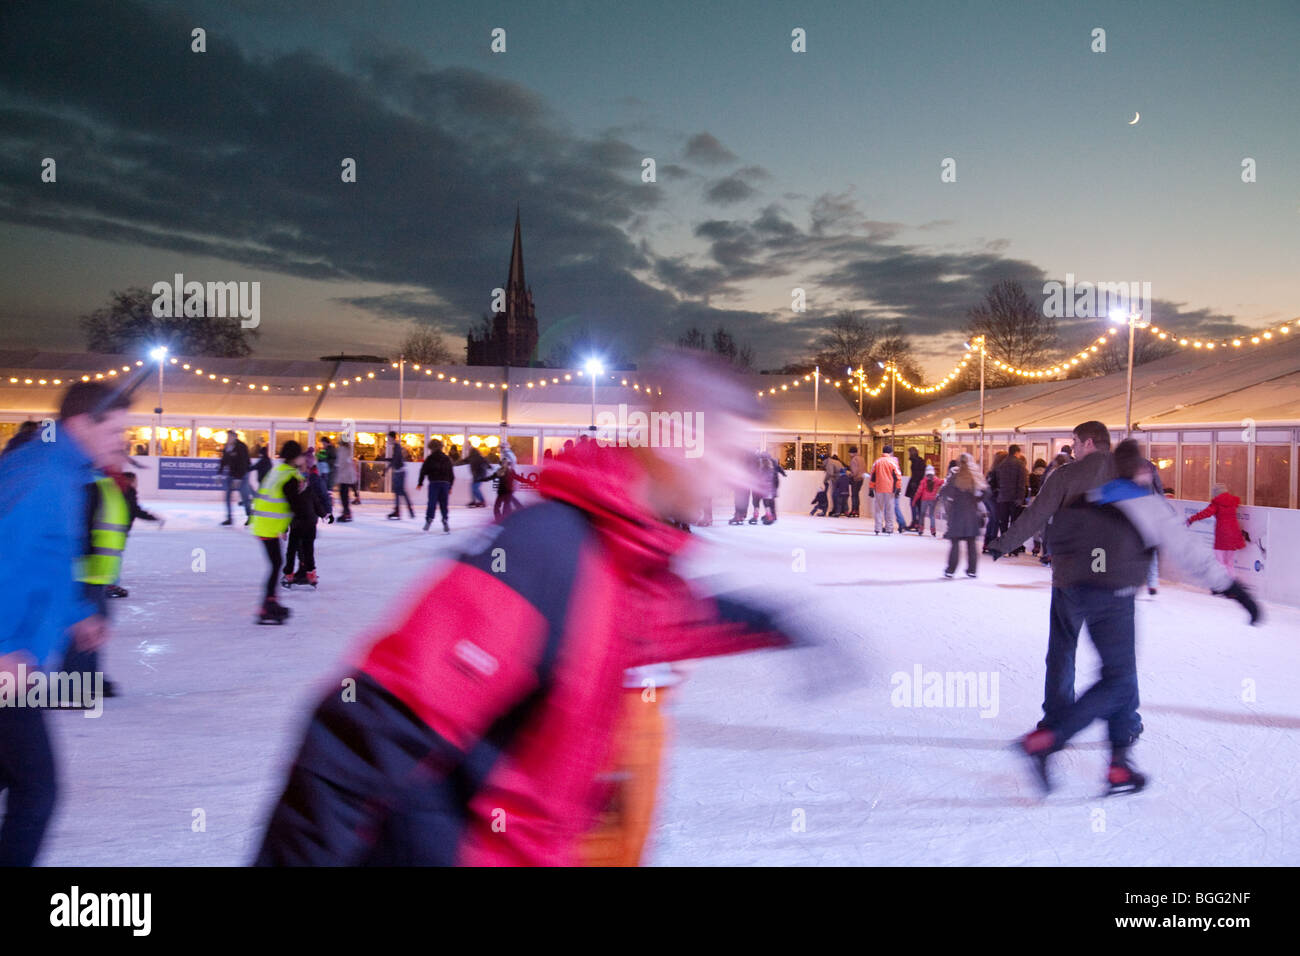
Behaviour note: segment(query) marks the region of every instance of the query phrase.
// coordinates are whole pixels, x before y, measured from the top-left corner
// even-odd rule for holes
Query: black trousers
[[[946,571],[950,574],[955,573],[959,558],[959,545],[963,540],[966,544],[967,562],[967,571],[972,574],[977,572],[979,551],[976,547],[976,541],[974,537],[960,539],[956,538],[950,539],[950,547]]]
[[[316,564],[314,556],[314,545],[316,537],[316,530],[314,526],[303,529],[295,528],[291,526],[289,535],[287,552],[284,569],[284,574],[293,574],[296,560],[299,570],[303,573],[316,570]]]
[[[357,487],[356,483],[339,483],[338,488],[339,488],[343,506],[342,515],[345,517],[350,517],[351,511],[350,495],[355,495]]]
[[[265,596],[267,600],[274,600],[283,562],[283,557],[280,542],[280,538],[277,536],[272,538],[261,538],[262,542],[271,566],[266,588]]]
[[[3,823],[0,827],[0,866],[31,866],[34,862],[57,802],[58,790],[55,762],[42,708],[0,707],[0,791],[7,792],[7,804]]]
[[[860,492],[865,480],[864,478],[855,478],[851,480],[851,512],[857,515],[860,511]]]

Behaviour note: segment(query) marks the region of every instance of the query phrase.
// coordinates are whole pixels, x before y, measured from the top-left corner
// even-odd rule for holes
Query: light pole
[[[978,346],[980,353],[980,397],[979,444],[980,450],[979,459],[981,473],[984,473],[985,463],[985,434],[984,430],[985,412],[985,337],[981,336],[971,340]],[[969,350],[974,347],[971,342],[966,342],[966,346]]]
[[[1134,348],[1135,328],[1147,328],[1150,324],[1149,320],[1143,320],[1141,310],[1130,311],[1126,316],[1122,310],[1113,310],[1110,315],[1111,321],[1116,323],[1127,322],[1128,326],[1128,340],[1125,438],[1130,437],[1132,428],[1132,418],[1131,414],[1133,390]]]
[[[815,366],[814,377],[814,429],[813,452],[813,466],[816,470],[818,458],[818,429],[819,407],[819,393],[820,371],[819,366]]]
[[[895,446],[895,451],[897,452],[895,431],[896,415],[896,370],[892,358],[889,363],[877,362],[878,366],[889,375],[891,386],[891,411],[890,444]]]
[[[598,376],[602,375],[604,371],[603,365],[599,359],[593,357],[588,360],[585,365],[585,369],[591,378],[591,418],[590,431],[596,432],[596,381]]]
[[[846,374],[851,377],[856,375],[857,379],[857,390],[859,394],[858,411],[859,419],[858,423],[859,443],[858,441],[859,454],[863,453],[863,396],[864,390],[863,371],[860,365],[856,372],[850,367],[846,369]]]
[[[399,400],[397,425],[398,443],[401,444],[402,438],[403,405],[404,397],[404,353],[399,353],[399,360],[398,364],[399,370]]]
[[[164,346],[157,346],[150,351],[150,357],[156,360],[158,364],[158,403],[155,409],[156,419],[156,424],[151,437],[151,455],[159,455],[160,447],[158,437],[162,427],[164,367],[168,349]]]

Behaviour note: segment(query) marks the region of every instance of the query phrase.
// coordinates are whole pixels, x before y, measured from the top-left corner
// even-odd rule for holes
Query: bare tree
[[[735,368],[741,370],[749,370],[753,367],[754,353],[752,347],[747,344],[741,344],[720,324],[709,337],[697,327],[693,327],[677,338],[677,346],[684,348],[711,352],[725,359]]]
[[[1076,352],[1093,344],[1098,344],[1098,351],[1091,360],[1071,368],[1068,378],[1081,378],[1120,372],[1127,370],[1128,354],[1127,328],[1122,328],[1116,335],[1110,336],[1104,345],[1096,342],[1097,336],[1089,336],[1070,351]],[[1135,331],[1134,350],[1134,367],[1176,353],[1180,348],[1174,341],[1162,340],[1140,329]]]
[[[453,355],[441,336],[429,329],[419,328],[411,332],[403,339],[399,348],[401,354],[405,356],[406,360],[421,365],[453,365]]]
[[[965,333],[971,337],[984,336],[989,357],[1019,368],[1037,368],[1052,364],[1057,346],[1056,320],[1044,314],[1043,309],[1028,296],[1020,283],[1005,278],[995,284],[980,303],[968,311]],[[986,364],[986,385],[995,387],[1023,383],[1023,378],[1000,370],[992,364]],[[968,385],[978,386],[978,361],[968,364],[966,376]]]
[[[252,353],[250,338],[257,335],[256,330],[244,329],[239,317],[193,316],[180,315],[158,317],[153,310],[155,296],[144,288],[133,287],[121,292],[112,291],[110,304],[80,319],[88,351],[121,354],[141,352],[158,345],[165,345],[176,355],[223,357],[242,357]]]
[[[837,313],[830,325],[815,345],[816,350],[810,362],[826,369],[843,370],[849,368],[856,369],[860,366],[865,368],[875,360],[880,330],[851,311],[844,310]]]

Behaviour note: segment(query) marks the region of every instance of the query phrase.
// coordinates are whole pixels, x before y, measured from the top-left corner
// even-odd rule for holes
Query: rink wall
[[[1268,603],[1300,607],[1300,511],[1289,509],[1241,506],[1238,513],[1241,528],[1248,539],[1246,548],[1234,555],[1234,573]],[[1214,519],[1207,519],[1189,526],[1202,548],[1213,550]],[[1188,518],[1205,508],[1208,502],[1169,499],[1181,517]],[[1161,579],[1180,580],[1176,569],[1161,567]]]

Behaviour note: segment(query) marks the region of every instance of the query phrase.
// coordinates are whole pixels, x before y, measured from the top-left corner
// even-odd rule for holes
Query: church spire
[[[507,289],[513,287],[522,292],[525,288],[520,218],[518,206],[517,211],[507,285]]]

